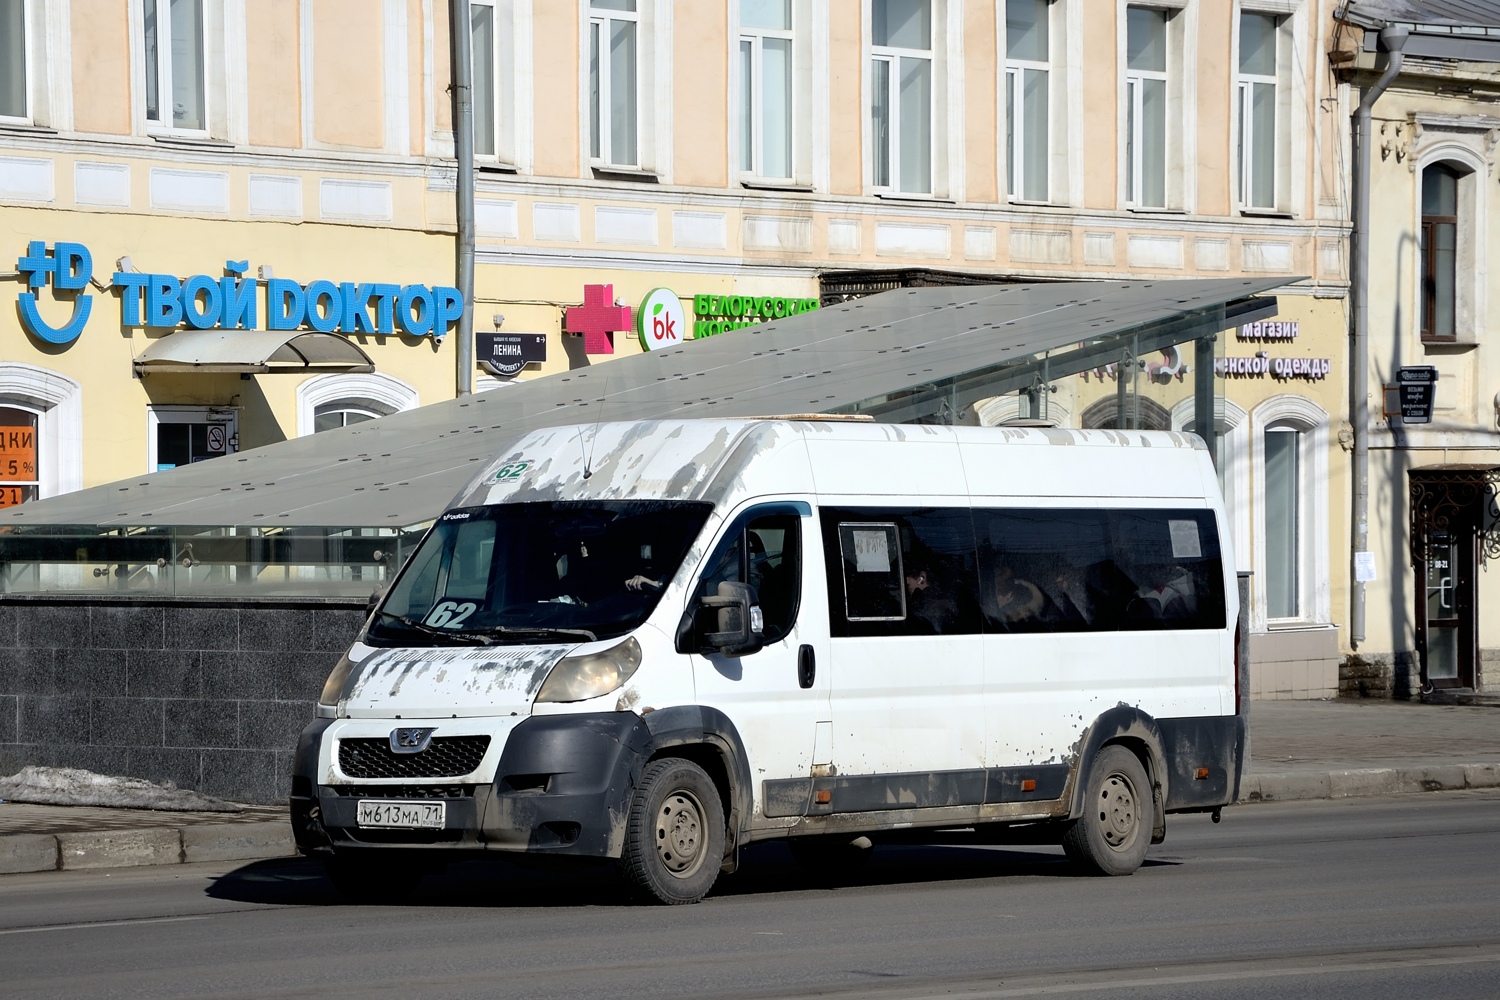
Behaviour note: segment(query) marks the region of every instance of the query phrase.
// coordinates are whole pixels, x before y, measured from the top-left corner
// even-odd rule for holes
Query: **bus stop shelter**
[[[1193,429],[1216,451],[1215,411],[1222,408],[1222,380],[1215,377],[1215,345],[1222,331],[1277,314],[1276,298],[1264,294],[1295,279],[1265,279],[1073,282],[898,289],[670,348],[558,374],[212,460],[30,503],[0,513],[0,585],[6,593],[94,593],[139,590],[163,595],[364,596],[392,574],[421,533],[479,468],[510,439],[542,426],[689,417],[725,418],[812,413],[863,414],[882,422],[971,423],[981,402],[1013,395],[1027,399],[1034,417],[1054,385],[1065,377],[1110,370],[1117,386],[1114,428],[1132,428],[1131,383],[1153,353],[1175,350],[1177,377],[1192,392]]]

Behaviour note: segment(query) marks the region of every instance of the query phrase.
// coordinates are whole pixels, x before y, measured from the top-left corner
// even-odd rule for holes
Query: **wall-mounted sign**
[[[92,277],[92,257],[88,249],[81,244],[58,242],[54,244],[52,255],[48,256],[44,242],[30,241],[26,254],[18,259],[17,270],[27,277],[27,287],[32,290],[44,287],[50,280],[56,292],[78,292],[85,288]],[[53,327],[41,318],[35,292],[28,291],[20,294],[18,302],[24,326],[31,335],[48,343],[69,344],[78,338],[91,312],[92,295],[80,294],[75,297],[72,317],[60,327]]]
[[[522,333],[479,332],[475,334],[475,359],[479,365],[492,374],[504,376],[515,376],[528,364],[546,362],[546,334]]]
[[[463,298],[455,287],[412,284],[313,281],[304,285],[296,281],[271,277],[265,279],[264,312],[266,330],[292,331],[306,327],[317,332],[388,335],[396,331],[413,336],[442,336],[463,312]],[[257,329],[261,313],[260,280],[246,276],[250,261],[225,261],[223,276],[195,275],[183,279],[166,274],[119,271],[112,275],[111,286],[120,292],[122,326],[170,329],[183,325],[196,329]],[[44,243],[34,240],[17,263],[32,288],[41,288],[50,276],[55,289],[69,291],[83,289],[92,277],[92,256],[84,245],[58,242],[48,257]],[[91,311],[91,295],[78,295],[72,319],[62,327],[52,327],[40,318],[34,292],[20,296],[24,325],[34,337],[63,345],[77,339]]]
[[[1238,339],[1245,341],[1286,341],[1295,340],[1300,332],[1299,321],[1265,320],[1242,325],[1236,331]]]
[[[1331,373],[1331,360],[1326,358],[1272,358],[1262,351],[1251,357],[1227,357],[1215,359],[1215,374],[1220,377],[1249,378],[1262,377],[1268,374],[1280,380],[1298,379],[1321,380]]]
[[[1435,389],[1439,376],[1436,368],[1428,366],[1400,367],[1396,375],[1399,392],[1400,417],[1404,424],[1430,424],[1435,400]]]
[[[668,288],[656,288],[649,292],[642,301],[636,313],[636,329],[642,348],[651,351],[684,343],[687,322],[679,297]]]
[[[568,333],[583,334],[585,354],[614,354],[611,333],[629,330],[632,325],[632,309],[628,306],[613,305],[614,295],[612,284],[585,284],[584,289],[584,302],[582,306],[566,308],[563,327]]]
[[[724,296],[700,294],[693,297],[695,318],[694,339],[706,337],[760,323],[818,309],[820,300],[813,298],[801,298],[737,295]]]

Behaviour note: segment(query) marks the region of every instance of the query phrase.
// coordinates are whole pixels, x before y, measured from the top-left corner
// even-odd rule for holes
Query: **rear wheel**
[[[725,840],[725,812],[717,789],[707,774],[693,762],[672,757],[649,763],[632,801],[620,866],[627,880],[646,898],[670,905],[700,901],[714,885],[723,860]]]
[[[1083,815],[1068,825],[1062,837],[1062,846],[1070,859],[1092,875],[1129,875],[1143,863],[1152,836],[1149,821],[1153,804],[1149,780],[1140,760],[1124,746],[1111,745],[1103,748],[1095,755],[1088,772]]]

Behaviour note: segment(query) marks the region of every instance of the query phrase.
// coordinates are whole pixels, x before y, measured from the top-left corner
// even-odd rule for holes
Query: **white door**
[[[827,605],[817,528],[807,501],[761,502],[737,514],[716,544],[693,593],[694,597],[715,595],[720,581],[748,582],[755,590],[764,619],[765,645],[757,652],[736,657],[708,651],[693,657],[698,702],[719,709],[733,722],[746,750],[757,816],[797,816],[806,812],[813,765],[828,763],[829,689]],[[711,629],[700,611],[699,632]],[[768,809],[766,799],[769,781],[772,801]]]
[[[967,500],[944,507],[823,506],[820,513],[825,542],[832,628],[834,753],[838,782],[829,805],[834,812],[983,802],[985,751],[983,634],[977,599],[976,551]]]

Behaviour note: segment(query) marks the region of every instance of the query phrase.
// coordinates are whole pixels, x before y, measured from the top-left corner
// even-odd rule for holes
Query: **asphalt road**
[[[701,905],[671,908],[627,906],[617,886],[597,870],[559,873],[480,863],[455,866],[402,906],[343,906],[312,862],[265,862],[228,870],[208,865],[0,877],[0,995],[7,997],[534,997],[605,998],[847,995],[892,1000],[921,997],[1240,998],[1500,997],[1500,792],[1457,792],[1375,800],[1257,805],[1229,810],[1217,827],[1204,816],[1171,817],[1168,838],[1135,876],[1118,879],[1078,878],[1055,848],[884,847],[855,883],[813,885],[777,844],[746,852],[744,866]]]

